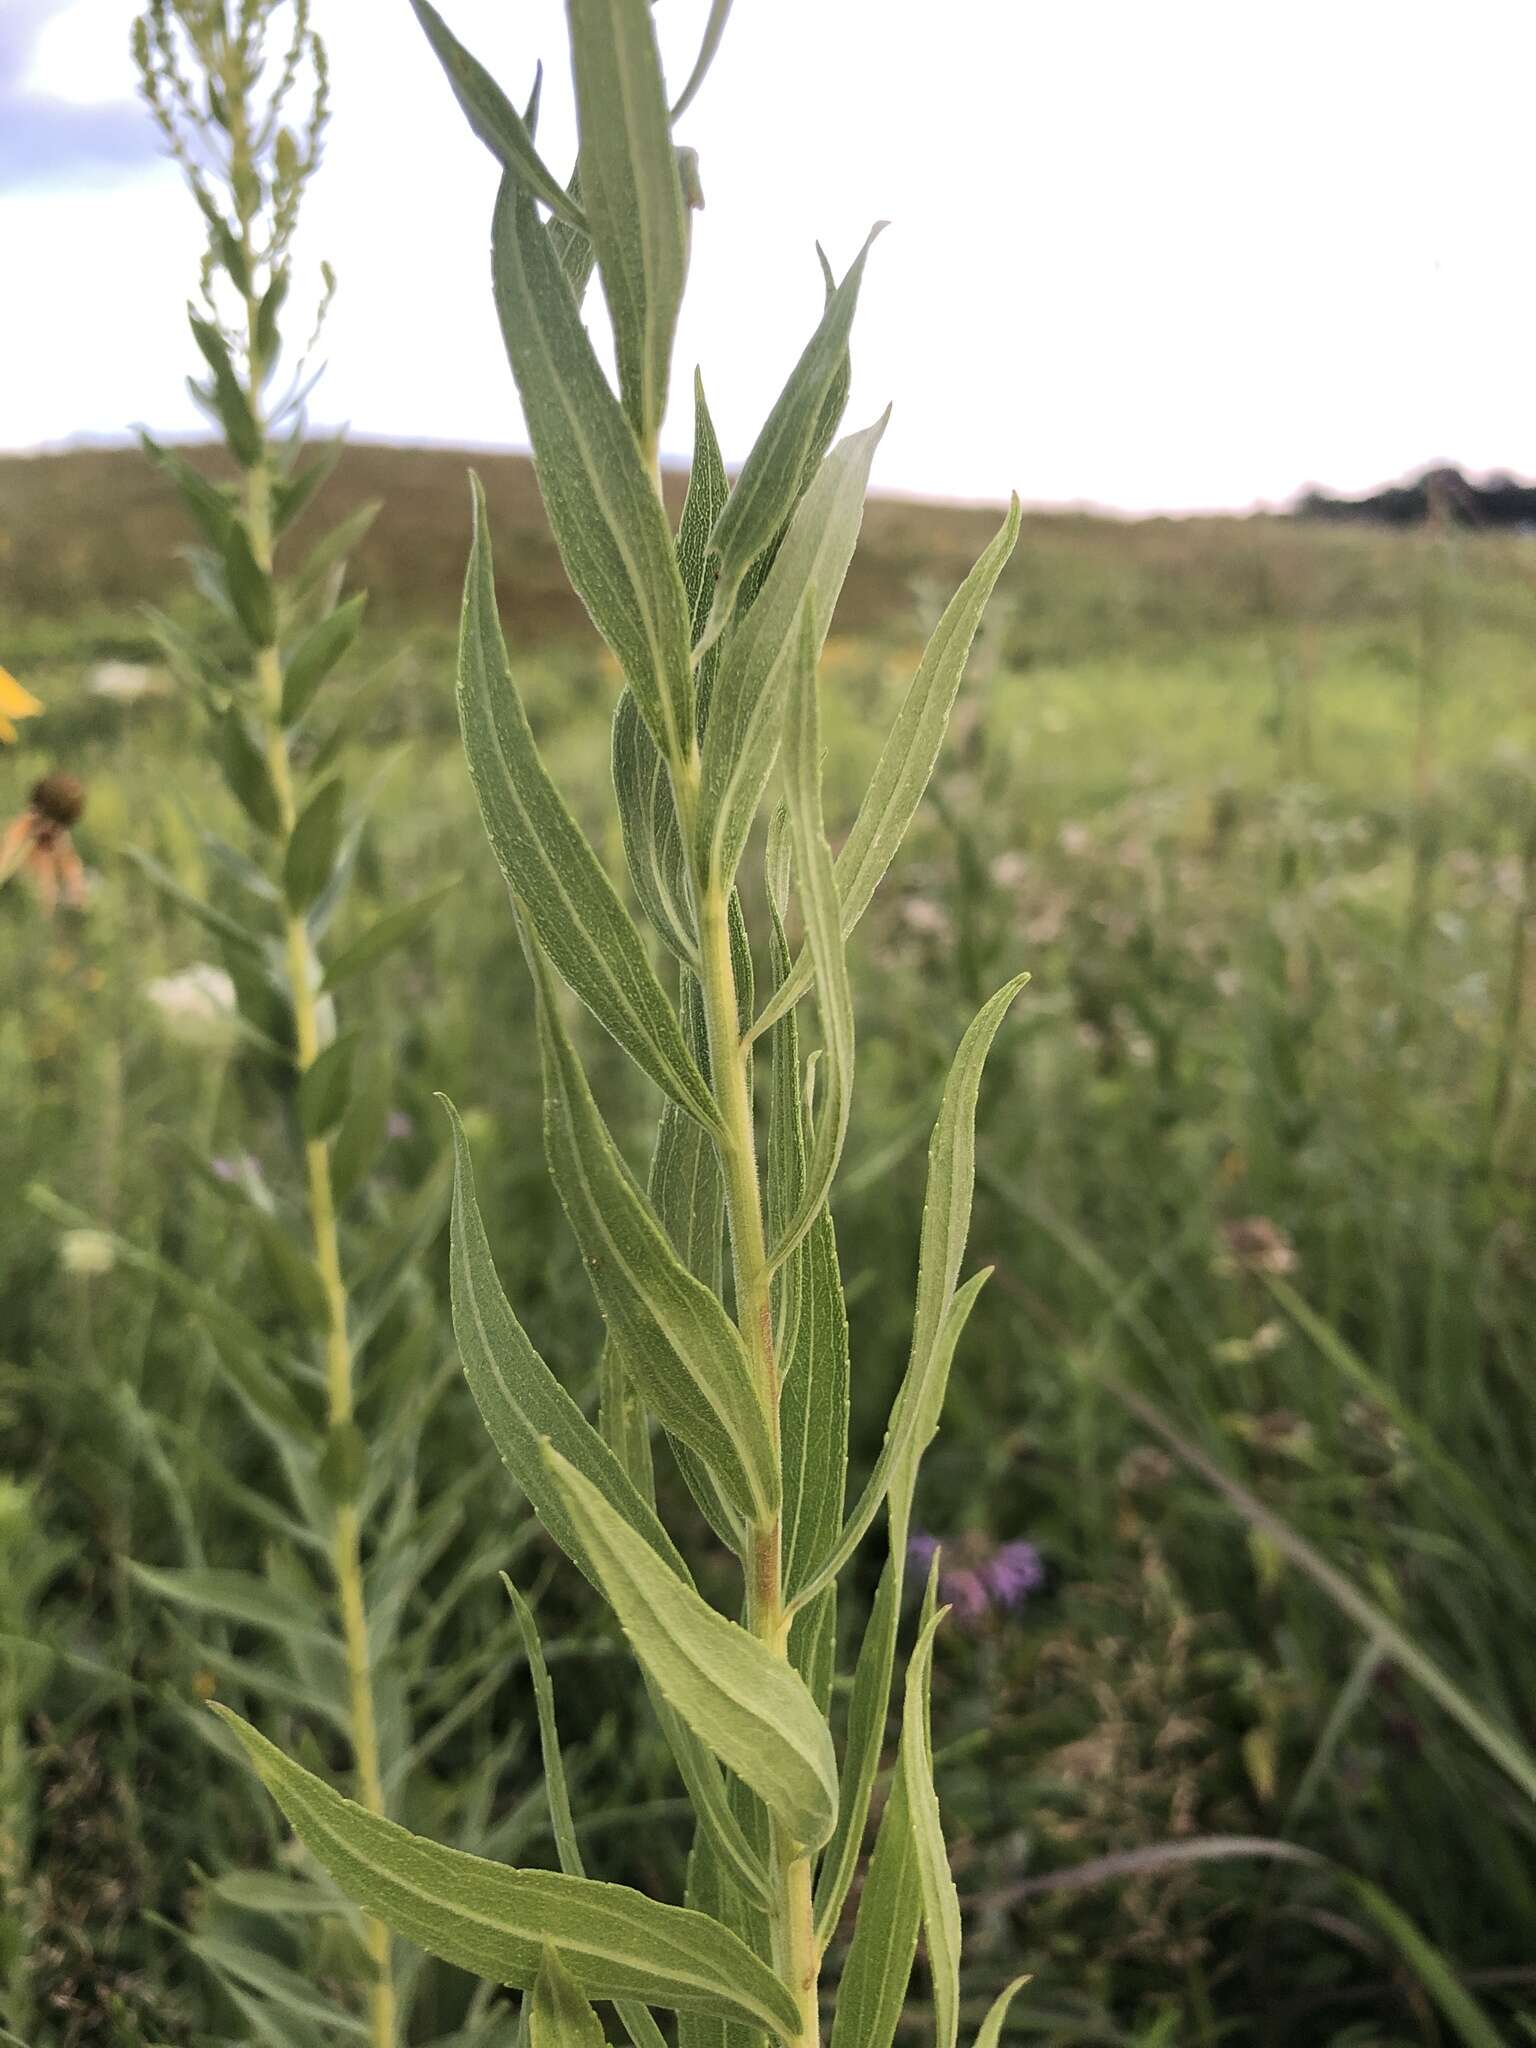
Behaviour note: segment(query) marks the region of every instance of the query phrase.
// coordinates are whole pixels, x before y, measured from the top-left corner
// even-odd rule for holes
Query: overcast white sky
[[[875,484],[931,494],[1175,510],[1281,501],[1310,480],[1358,490],[1434,458],[1536,474],[1536,266],[1532,260],[1536,11],[1530,0],[738,0],[719,62],[679,133],[700,152],[707,209],[698,221],[678,369],[701,362],[728,459],[740,459],[819,311],[818,236],[841,271],[876,217],[893,222],[873,253],[855,335],[854,424],[896,402]],[[133,0],[0,0],[0,447],[24,448],[143,423],[169,433],[197,425],[183,388],[191,351],[180,313],[199,248],[195,213],[133,110],[126,44]],[[342,282],[317,414],[370,436],[504,447],[525,441],[490,302],[485,244],[495,168],[466,128],[403,0],[313,0],[332,50],[336,111],[327,166],[314,194],[309,249],[333,258]],[[559,0],[439,0],[452,25],[521,100],[538,54],[549,58],[541,144],[561,167],[569,154],[568,86]],[[689,68],[707,0],[657,0],[664,55],[675,83]],[[679,373],[668,447],[686,454],[688,377]]]

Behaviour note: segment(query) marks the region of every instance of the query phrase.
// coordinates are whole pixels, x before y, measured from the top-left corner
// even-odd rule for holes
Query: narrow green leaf
[[[777,1265],[796,1248],[826,1204],[842,1151],[851,1107],[855,1037],[851,987],[840,926],[832,857],[826,840],[822,810],[820,729],[816,674],[817,641],[814,590],[802,605],[798,655],[791,672],[784,738],[786,803],[809,950],[814,963],[823,1043],[824,1101],[816,1117],[802,1198],[786,1223],[770,1258]]]
[[[830,1556],[794,1598],[798,1607],[836,1579],[867,1531],[887,1494],[891,1500],[892,1544],[904,1546],[918,1464],[938,1426],[956,1348],[976,1299],[993,1270],[987,1267],[971,1277],[955,1294],[937,1336],[919,1352],[914,1345],[873,1471]]]
[[[272,524],[274,541],[278,540],[298,519],[336,469],[345,446],[345,433],[337,433],[329,438],[318,454],[293,473],[274,477],[272,493]],[[294,449],[295,458],[299,451],[297,443]]]
[[[247,1943],[205,1934],[189,1940],[190,1951],[224,1979],[231,1977],[259,1995],[262,2005],[281,2014],[284,2042],[295,2040],[295,2029],[314,2027],[325,2027],[327,2038],[337,2035],[366,2043],[372,2037],[366,2021],[340,2008],[315,1987],[309,1979]]]
[[[281,825],[281,812],[266,759],[242,713],[232,705],[220,718],[215,729],[215,753],[226,783],[257,830],[269,836],[278,832]]]
[[[779,1505],[778,1477],[769,1430],[743,1340],[718,1299],[684,1267],[608,1133],[558,1011],[556,990],[536,944],[528,948],[536,983],[545,1093],[545,1139],[551,1172],[581,1248],[599,1305],[650,1408],[663,1425],[704,1460],[722,1493],[739,1514],[756,1524],[771,1520]]]
[[[244,522],[232,514],[225,529],[222,558],[226,588],[238,620],[255,649],[264,649],[275,643],[277,627],[276,597],[271,577],[257,562]]]
[[[876,226],[842,283],[829,299],[821,319],[748,456],[712,535],[712,545],[720,560],[720,580],[714,603],[712,631],[724,627],[737,591],[751,563],[774,539],[803,485],[805,466],[826,401],[844,357],[869,248],[881,228]]]
[[[719,1130],[719,1113],[634,926],[599,861],[543,766],[509,663],[496,608],[493,567],[483,491],[474,479],[474,537],[465,588],[459,650],[458,703],[466,756],[485,827],[504,875],[541,948],[606,1030],[652,1080],[708,1129]]]
[[[610,1449],[533,1348],[506,1299],[497,1276],[477,1202],[472,1163],[461,1121],[447,1097],[439,1097],[451,1123],[455,1168],[450,1234],[450,1286],[453,1327],[465,1375],[496,1449],[550,1535],[596,1585],[597,1581],[579,1534],[541,1455],[541,1445],[550,1443],[612,1502],[617,1512],[675,1575],[688,1580],[688,1569],[648,1503],[639,1494]]]
[[[523,405],[550,524],[571,582],[617,658],[655,740],[668,760],[682,760],[691,746],[693,681],[687,601],[659,493],[636,438],[597,361],[556,254],[535,215],[531,200],[509,179],[503,181],[493,221],[493,277],[503,335]]]
[[[690,1909],[659,1904],[625,1887],[543,1871],[518,1870],[433,1843],[361,1808],[291,1761],[227,1709],[215,1708],[243,1743],[252,1763],[307,1847],[351,1898],[406,1939],[491,1982],[527,1988],[536,1981],[545,1943],[557,1947],[573,1980],[588,1999],[632,1996],[678,2011],[697,2011],[764,2025],[788,2036],[796,2024],[794,2000],[777,1977],[728,1930]]]
[[[690,965],[696,958],[697,946],[688,862],[667,766],[640,714],[632,692],[626,687],[616,708],[613,728],[612,772],[628,866],[638,898],[656,930],[680,961]],[[728,480],[702,386],[696,372],[694,457],[676,544],[678,563],[691,615],[694,639],[701,634],[715,580],[715,564],[708,547],[709,532],[728,494]],[[701,719],[713,685],[719,645],[705,652],[697,668],[698,712]]]
[[[922,1903],[904,1783],[898,1775],[886,1803],[860,1897],[857,1919],[840,1981],[830,2048],[892,2048],[904,2004],[917,1944]]]
[[[698,949],[686,858],[667,766],[642,717],[632,691],[626,685],[616,706],[612,731],[611,770],[627,864],[637,898],[649,921],[675,957],[686,966],[696,962]]]
[[[259,956],[262,952],[262,939],[259,935],[191,893],[152,857],[135,847],[124,848],[125,855],[165,899],[190,915],[221,940],[244,953]]]
[[[296,600],[306,597],[343,566],[350,555],[366,536],[381,508],[381,501],[369,501],[359,506],[317,542],[295,576],[292,588]]]
[[[845,438],[825,461],[797,509],[762,590],[752,608],[724,642],[717,679],[710,698],[703,745],[696,858],[703,869],[725,886],[734,873],[780,744],[784,705],[797,654],[801,609],[812,592],[815,650],[819,656],[859,533],[870,467],[889,415],[867,429]]]
[[[291,727],[304,715],[326,677],[350,647],[358,634],[367,600],[366,593],[359,593],[322,619],[299,641],[284,666],[281,712],[283,723]]]
[[[930,1144],[913,1334],[907,1367],[874,1470],[831,1558],[798,1598],[804,1599],[838,1574],[872,1522],[887,1489],[892,1493],[893,1544],[904,1541],[918,1461],[937,1427],[954,1350],[987,1271],[975,1276],[957,1293],[958,1272],[969,1230],[975,1167],[975,1115],[981,1077],[989,1050],[1008,1008],[1029,976],[1016,976],[988,1001],[966,1032],[950,1070]]]
[[[700,371],[694,370],[694,441],[688,488],[677,536],[678,560],[690,608],[694,639],[702,634],[708,615],[718,564],[709,544],[711,535],[731,492],[729,480],[708,406]]]
[[[961,1925],[958,1899],[948,1863],[934,1783],[929,1711],[929,1692],[934,1634],[947,1609],[935,1613],[924,1628],[908,1665],[899,1763],[910,1825],[934,2003],[936,2048],[955,2048],[958,2038]]]
[[[539,156],[527,125],[486,69],[457,41],[430,0],[411,0],[416,16],[473,131],[511,176],[561,218],[577,228],[585,230],[585,219]]]
[[[261,460],[263,449],[262,435],[245,393],[235,373],[222,335],[215,324],[189,313],[189,324],[198,346],[208,364],[213,379],[211,391],[192,387],[199,400],[206,402],[223,429],[233,454],[243,467],[251,468]]]
[[[850,1369],[847,1320],[831,1214],[823,1207],[803,1241],[783,1263],[777,1282],[776,1339],[781,1366],[780,1435],[784,1498],[782,1518],[783,1585],[792,1597],[819,1569],[836,1544],[842,1526],[848,1442]],[[793,1012],[779,1024],[773,1038],[768,1154],[768,1225],[771,1236],[779,1237],[803,1200],[806,1183],[806,1158],[798,1030]],[[787,971],[788,951],[772,884],[769,895],[773,968],[777,978]]]
[[[356,975],[375,965],[393,951],[418,937],[425,929],[439,906],[459,884],[450,882],[386,913],[330,961],[323,972],[322,991],[330,994]]]
[[[546,1943],[543,1948],[541,1961],[532,1996],[529,2034],[531,2048],[605,2048],[604,2031],[589,2001],[561,1965],[556,1950]]]
[[[260,1628],[285,1639],[301,1641],[332,1649],[338,1645],[317,1621],[315,1608],[254,1573],[189,1567],[164,1569],[133,1562],[129,1566],[134,1578],[148,1590],[177,1605],[239,1625]]]
[[[294,1240],[280,1221],[255,1207],[249,1213],[268,1278],[276,1294],[292,1309],[299,1320],[316,1330],[323,1331],[329,1324],[329,1303],[325,1286],[315,1262]]]
[[[670,113],[674,123],[689,106],[701,87],[717,52],[734,0],[712,0],[699,52],[689,77]]]
[[[1015,496],[1005,523],[964,581],[934,629],[884,746],[850,832],[837,858],[836,869],[842,931],[845,940],[857,925],[901,842],[932,775],[974,637],[986,605],[1015,544],[1020,526],[1019,502]],[[769,1028],[812,985],[812,959],[807,950],[754,1027],[754,1036]]]
[[[322,1050],[300,1078],[297,1096],[297,1106],[300,1124],[306,1139],[327,1138],[341,1123],[349,1103],[360,1034],[354,1030],[341,1034]]]
[[[377,1040],[359,1039],[359,1054],[350,1086],[348,1106],[332,1143],[332,1178],[337,1204],[345,1204],[360,1187],[385,1145],[393,1092],[390,1062]]]
[[[858,1655],[851,1694],[841,1780],[838,1825],[822,1861],[815,1897],[816,1938],[823,1950],[835,1935],[860,1857],[872,1794],[884,1743],[904,1576],[905,1554],[893,1545],[880,1579]]]
[[[569,1792],[556,1723],[553,1687],[532,1610],[505,1573],[502,1580],[512,1602],[534,1686],[545,1786],[561,1870],[570,1877],[586,1876],[570,1804]],[[630,1999],[616,2002],[619,2014],[636,2048],[666,2048],[663,2036],[646,2006]]]
[[[286,848],[283,867],[283,889],[291,910],[302,916],[321,893],[329,879],[341,845],[344,819],[344,787],[339,777],[331,779],[317,791],[297,818]]]
[[[649,0],[569,0],[568,8],[580,138],[581,188],[589,230],[613,327],[622,401],[644,454],[653,459],[666,406],[672,348],[688,263],[686,218]]]
[[[597,1490],[552,1450],[545,1453],[565,1492],[567,1504],[607,1596],[635,1652],[665,1698],[723,1764],[758,1794],[796,1842],[813,1851],[831,1835],[837,1811],[837,1779],[830,1732],[801,1678],[764,1644],[708,1605],[657,1559]]]
[[[1002,2029],[1014,1999],[1019,1991],[1032,1980],[1030,1976],[1024,1975],[1016,1978],[1001,1991],[988,2011],[975,2038],[975,2048],[1000,2048]]]
[[[141,429],[138,437],[147,456],[171,482],[214,549],[222,553],[234,509],[230,491],[207,478],[180,454],[161,445]]]

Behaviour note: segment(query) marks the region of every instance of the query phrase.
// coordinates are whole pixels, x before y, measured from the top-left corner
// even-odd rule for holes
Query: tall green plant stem
[[[331,1558],[342,1630],[348,1690],[348,1717],[358,1799],[371,1813],[385,1813],[362,1567],[360,1518],[353,1500],[336,1503],[330,1534]],[[353,1422],[355,1401],[347,1290],[342,1270],[329,1141],[307,1137],[304,1150],[309,1218],[315,1259],[324,1294],[327,1417],[333,1431]],[[284,907],[284,952],[294,1024],[296,1065],[301,1075],[313,1065],[321,1050],[314,956],[304,919],[290,907]],[[298,816],[282,712],[282,670],[276,646],[258,650],[255,661],[263,719],[265,752],[285,844]],[[371,2037],[376,2048],[394,2048],[398,2026],[390,1934],[384,1923],[369,1918],[365,1925],[374,1974],[368,1993]],[[253,555],[262,572],[270,577],[273,566],[271,475],[263,432],[261,460],[247,471],[245,511]],[[255,299],[246,299],[251,372],[247,395],[253,416],[261,423]]]
[[[730,937],[728,893],[716,878],[701,877],[697,890],[699,958],[707,1024],[712,1084],[724,1127],[721,1154],[733,1264],[737,1323],[754,1367],[778,1463],[780,1381],[774,1341],[771,1280],[757,1161],[748,1043],[741,1033]],[[773,1896],[770,1911],[774,1962],[798,2001],[801,2019],[793,2048],[820,2048],[818,1985],[819,1957],[815,1940],[811,1857],[774,1821],[772,1831]],[[789,1617],[782,1594],[782,1519],[778,1514],[751,1532],[747,1569],[748,1626],[780,1657],[788,1662]],[[694,843],[699,766],[696,750],[673,781],[686,843]]]

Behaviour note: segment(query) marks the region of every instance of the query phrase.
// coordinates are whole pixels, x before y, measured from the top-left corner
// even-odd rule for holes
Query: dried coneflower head
[[[25,873],[45,911],[53,912],[61,900],[70,907],[80,908],[86,899],[85,873],[70,833],[84,811],[86,796],[84,786],[75,776],[56,772],[42,778],[32,787],[27,808],[9,823],[0,839],[0,885],[19,872]]]

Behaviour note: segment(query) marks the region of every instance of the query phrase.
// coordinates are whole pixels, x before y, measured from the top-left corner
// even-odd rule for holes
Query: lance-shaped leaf
[[[416,16],[446,75],[470,127],[508,172],[563,220],[579,230],[585,226],[583,214],[539,157],[528,125],[483,66],[455,38],[430,0],[411,0]]]
[[[473,535],[461,621],[457,695],[465,752],[485,828],[504,875],[542,950],[613,1038],[660,1088],[708,1129],[719,1130],[719,1115],[703,1077],[685,1045],[678,1019],[650,963],[642,940],[600,863],[542,763],[509,662],[497,612],[493,565],[483,489],[475,478]]]
[[[819,656],[860,530],[870,468],[889,413],[869,428],[843,439],[827,458],[800,503],[759,597],[725,643],[709,705],[702,755],[697,854],[700,866],[724,887],[731,881],[780,743],[784,703],[795,661],[801,611],[810,593],[815,653]]]
[[[845,940],[857,925],[901,842],[932,775],[974,637],[986,605],[1015,544],[1020,526],[1019,500],[1015,497],[1003,526],[967,576],[934,629],[887,739],[836,865],[842,931]],[[813,971],[810,952],[805,951],[754,1027],[754,1037],[772,1026],[810,987]]]
[[[1020,1990],[1032,1980],[1027,1974],[1016,1978],[1001,1991],[989,2009],[975,2038],[974,2048],[1000,2048],[1003,2027],[1014,1999]]]
[[[857,1919],[840,1981],[830,2048],[891,2048],[904,2005],[919,1932],[922,1905],[904,1783],[899,1776],[892,1785],[861,1892]]]
[[[616,707],[612,733],[611,768],[627,864],[638,900],[656,931],[680,963],[693,964],[698,954],[693,906],[683,843],[666,764],[642,718],[632,692],[626,686]]]
[[[510,1579],[503,1573],[503,1583],[512,1602],[534,1686],[544,1780],[560,1867],[569,1876],[580,1878],[586,1874],[575,1829],[555,1715],[553,1688],[533,1612]],[[665,2048],[664,2038],[645,2005],[625,1999],[617,2008],[636,2048]]]
[[[936,2048],[957,2048],[961,1928],[959,1904],[945,1846],[933,1776],[929,1699],[934,1633],[947,1608],[930,1616],[907,1667],[899,1765],[909,1818],[933,1995]]]
[[[819,1569],[841,1533],[847,1461],[850,1375],[847,1319],[830,1210],[824,1207],[802,1242],[781,1266],[776,1289],[776,1337],[781,1367],[780,1438],[783,1479],[782,1548],[784,1589],[791,1596]],[[779,1025],[771,1042],[772,1070],[768,1143],[767,1223],[771,1239],[780,1236],[803,1202],[806,1185],[806,1153],[798,1024],[792,1011]],[[789,960],[780,909],[787,886],[786,813],[779,812],[770,835],[769,907],[772,966],[777,979],[787,972]]]
[[[180,454],[159,444],[146,431],[139,429],[139,440],[147,456],[169,479],[215,550],[222,551],[230,520],[234,514],[233,498],[228,489],[209,480]]]
[[[303,716],[323,682],[356,638],[367,601],[366,593],[359,593],[316,623],[298,643],[284,665],[281,705],[282,723],[292,726]]]
[[[793,667],[785,723],[785,785],[789,827],[809,949],[814,963],[823,1040],[824,1100],[816,1118],[803,1194],[770,1255],[776,1265],[797,1247],[825,1205],[843,1148],[851,1103],[854,1059],[854,1021],[851,989],[839,921],[837,891],[822,816],[820,727],[815,663],[818,648],[812,591],[802,607],[798,654]]]
[[[545,1138],[551,1172],[583,1254],[600,1308],[648,1405],[664,1426],[704,1460],[722,1494],[742,1517],[758,1525],[772,1519],[779,1505],[778,1473],[771,1438],[744,1343],[718,1298],[685,1268],[608,1132],[558,1011],[555,987],[535,942],[527,947],[536,982],[545,1096]]]
[[[685,965],[696,959],[697,943],[688,865],[668,769],[626,687],[616,709],[613,729],[612,772],[628,866],[641,904],[664,941]],[[727,477],[700,380],[695,374],[695,452],[676,544],[678,562],[691,613],[694,638],[701,632],[714,582],[715,564],[708,550],[708,535],[729,490]],[[718,644],[703,655],[697,669],[698,713],[700,719],[713,685]]]
[[[529,2022],[530,2048],[606,2048],[604,2031],[595,2011],[576,1983],[560,1963],[557,1952],[546,1943],[532,1995]]]
[[[672,345],[687,271],[688,243],[685,212],[649,0],[571,0],[568,8],[580,138],[581,191],[591,238],[613,326],[621,397],[644,454],[653,459],[666,406]]]
[[[232,514],[225,530],[222,563],[226,590],[237,617],[254,647],[261,650],[272,645],[277,637],[277,612],[275,592],[270,574],[257,563],[248,530],[242,520]]]
[[[518,1870],[429,1841],[360,1807],[296,1764],[225,1708],[215,1708],[242,1741],[251,1762],[308,1849],[349,1897],[404,1938],[487,1981],[527,1989],[537,1980],[545,1944],[556,1946],[573,1981],[588,1999],[634,1997],[681,2012],[694,2011],[760,2024],[788,2036],[796,2024],[795,2003],[782,1983],[735,1935],[700,1913],[651,1900],[626,1887],[544,1871]]]
[[[821,319],[746,460],[712,534],[712,546],[720,558],[720,577],[712,613],[711,632],[724,628],[737,591],[752,561],[773,541],[803,485],[806,462],[828,399],[845,359],[852,322],[869,249],[880,227],[876,226],[838,289],[830,296]]]
[[[801,1678],[765,1644],[708,1605],[663,1566],[594,1488],[552,1450],[545,1453],[564,1489],[570,1513],[631,1646],[664,1697],[714,1754],[760,1797],[796,1842],[813,1851],[830,1836],[837,1810],[836,1768],[830,1732]]]
[[[451,1123],[455,1169],[450,1231],[450,1285],[453,1326],[465,1375],[498,1453],[525,1493],[547,1531],[585,1573],[597,1583],[580,1538],[542,1456],[542,1444],[550,1443],[613,1503],[616,1511],[674,1574],[687,1578],[687,1568],[650,1506],[637,1491],[612,1452],[533,1347],[507,1301],[497,1276],[476,1198],[473,1168],[463,1127],[453,1106],[440,1096]]]
[[[522,400],[549,522],[572,585],[615,654],[653,736],[669,760],[681,760],[692,745],[692,669],[688,607],[662,502],[632,428],[608,384],[582,323],[557,253],[535,214],[532,201],[509,177],[502,182],[493,219],[492,249],[495,296],[507,351]]]
[[[958,1272],[969,1230],[975,1167],[975,1114],[980,1082],[988,1052],[1010,1004],[1029,976],[1016,976],[989,1000],[967,1031],[953,1062],[930,1144],[913,1334],[907,1367],[874,1469],[829,1561],[797,1597],[797,1604],[810,1597],[839,1573],[872,1522],[888,1490],[892,1496],[893,1543],[904,1540],[918,1462],[938,1425],[953,1354],[976,1296],[991,1269],[976,1275],[957,1291]]]

